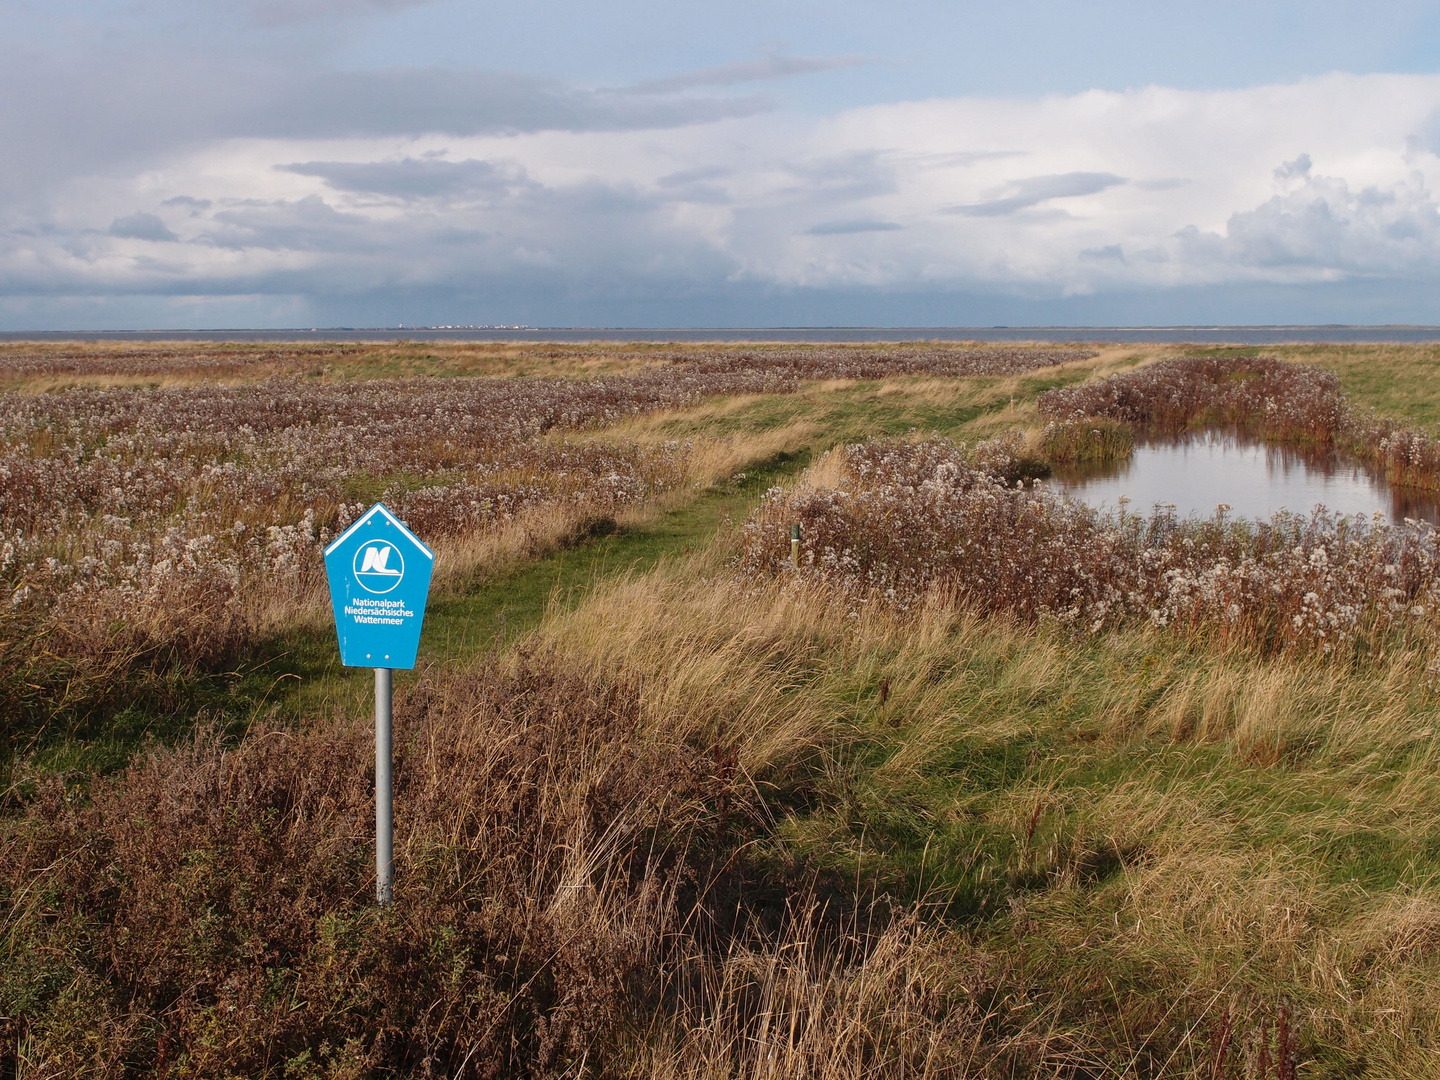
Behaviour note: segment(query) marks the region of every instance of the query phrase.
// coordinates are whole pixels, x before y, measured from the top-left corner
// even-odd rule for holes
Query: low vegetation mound
[[[1040,449],[1047,463],[1059,464],[1094,463],[1119,460],[1129,457],[1133,450],[1135,441],[1134,430],[1130,424],[1105,417],[1094,417],[1082,415],[1048,423],[1040,439]]]
[[[1075,417],[1102,417],[1169,434],[1206,426],[1241,427],[1266,437],[1295,441],[1329,441],[1340,427],[1345,412],[1338,376],[1324,369],[1272,359],[1240,357],[1236,358],[1183,358],[1163,361],[1101,380],[1047,391],[1037,401],[1041,416],[1059,420]]]
[[[986,443],[973,452],[942,438],[915,441],[885,439],[848,446],[838,464],[834,486],[772,490],[745,525],[741,571],[768,578],[789,568],[792,525],[801,526],[801,575],[854,594],[910,607],[934,595],[981,611],[1062,623],[1093,632],[1136,620],[1222,641],[1251,640],[1266,649],[1341,650],[1377,646],[1393,633],[1433,635],[1440,609],[1440,532],[1318,512],[1306,517],[1281,512],[1265,523],[1228,519],[1223,509],[1210,520],[1182,519],[1163,507],[1150,514],[1108,514],[1011,478],[1019,443]]]

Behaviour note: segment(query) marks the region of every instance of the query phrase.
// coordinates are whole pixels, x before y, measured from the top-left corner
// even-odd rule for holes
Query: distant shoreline
[[[1207,344],[1275,345],[1290,343],[1440,343],[1440,326],[1404,325],[1353,326],[1345,325],[1195,326],[1111,327],[1015,326],[967,327],[607,328],[603,327],[389,328],[128,330],[86,331],[0,331],[0,343],[237,341],[242,342],[363,342],[368,341],[513,342],[742,342],[849,343],[919,341],[1182,343]]]

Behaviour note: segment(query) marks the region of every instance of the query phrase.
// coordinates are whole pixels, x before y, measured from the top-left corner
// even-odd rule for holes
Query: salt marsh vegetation
[[[1440,1062],[1440,830],[1438,553],[1434,531],[1319,514],[1263,521],[1088,511],[1034,482],[1058,452],[1046,424],[1104,431],[1225,424],[1278,440],[1320,437],[1376,447],[1402,432],[1423,483],[1440,354],[1384,355],[1408,381],[1403,395],[1344,349],[1195,357],[1173,348],[754,347],[308,347],[248,361],[242,348],[21,351],[2,406],[11,607],[5,628],[10,774],[0,818],[0,1076],[378,1077],[393,1076],[1152,1078],[1430,1077]],[[318,543],[382,494],[442,551],[452,620],[592,535],[586,523],[610,520],[620,551],[701,504],[715,511],[657,561],[626,561],[497,646],[459,655],[434,649],[396,687],[397,904],[373,908],[369,710],[338,675],[299,668],[263,700],[185,697],[184,687],[273,640],[334,648],[316,608]],[[176,721],[126,743],[120,765],[95,771],[46,746],[72,705],[108,724],[117,706]],[[802,566],[789,565],[792,525],[802,526]]]
[[[1390,638],[1432,640],[1440,620],[1440,532],[1317,511],[1309,516],[1281,513],[1263,523],[1228,519],[1222,509],[1210,520],[1180,519],[1171,511],[1107,514],[1006,475],[1012,457],[1003,446],[980,444],[972,453],[944,439],[879,440],[843,449],[837,484],[773,490],[747,523],[742,567],[747,574],[776,576],[790,569],[790,523],[801,525],[800,572],[865,600],[912,608],[940,596],[967,609],[1075,626],[1093,635],[1135,620],[1224,643],[1243,638],[1266,650],[1380,650]]]

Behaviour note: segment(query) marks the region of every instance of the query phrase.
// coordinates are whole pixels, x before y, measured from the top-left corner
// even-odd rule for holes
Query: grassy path
[[[804,469],[811,459],[810,449],[798,453],[781,455],[746,469],[744,481],[716,486],[644,526],[623,528],[525,563],[506,574],[491,576],[435,594],[428,605],[420,650],[421,663],[456,663],[506,645],[538,625],[553,605],[575,606],[594,585],[623,573],[645,573],[665,559],[679,557],[708,546],[726,521],[741,521],[771,485]],[[228,690],[233,702],[225,711],[245,726],[275,705],[286,716],[368,707],[372,677],[368,669],[343,668],[339,663],[332,630],[297,632],[271,644],[269,659],[243,672]]]
[[[431,596],[421,643],[421,663],[461,663],[508,644],[536,626],[553,606],[574,607],[595,584],[625,573],[646,573],[662,561],[710,546],[723,520],[741,521],[770,484],[801,472],[821,449],[840,443],[919,430],[935,431],[960,439],[982,438],[1026,420],[1025,404],[1049,386],[1083,377],[1083,368],[1052,376],[923,381],[895,386],[881,382],[812,385],[795,394],[730,401],[718,399],[681,413],[633,420],[631,435],[640,439],[745,436],[799,423],[808,429],[792,452],[748,466],[743,482],[717,485],[644,525],[624,528],[459,584],[451,584]],[[342,668],[329,624],[300,625],[257,644],[232,664],[233,670],[176,676],[163,700],[138,700],[117,710],[99,710],[59,736],[52,730],[41,744],[18,748],[30,773],[63,773],[77,779],[122,768],[149,737],[169,742],[186,737],[200,717],[238,737],[267,715],[293,723],[345,713],[357,716],[370,710],[371,672]],[[0,797],[6,787],[7,762],[0,762]]]
[[[420,653],[422,664],[463,662],[513,641],[538,624],[553,605],[575,606],[595,584],[623,573],[648,571],[663,561],[708,546],[726,520],[741,521],[769,486],[804,469],[812,457],[810,448],[797,453],[781,455],[747,468],[743,482],[715,486],[643,526],[623,528],[519,565],[509,572],[436,592],[428,606]],[[119,770],[151,736],[167,742],[187,735],[198,717],[209,718],[237,737],[267,715],[301,723],[308,716],[328,717],[338,711],[359,714],[369,712],[373,682],[370,670],[341,667],[332,628],[299,628],[262,644],[232,671],[201,677],[176,688],[182,704],[163,712],[139,706],[106,717],[91,730],[77,730],[40,748],[30,762],[30,772],[64,774],[83,782],[85,776]],[[401,682],[414,676],[400,672]]]
[[[891,393],[879,382],[860,382],[838,391],[813,388],[800,394],[758,398],[733,411],[716,401],[660,422],[652,433],[669,439],[766,431],[802,417],[815,425],[806,448],[749,466],[742,482],[716,486],[646,525],[595,537],[516,567],[508,574],[485,577],[431,596],[420,648],[421,662],[461,662],[511,642],[536,626],[555,602],[571,608],[597,583],[624,573],[644,573],[661,562],[710,545],[724,520],[742,521],[768,487],[803,470],[821,448],[882,434],[899,435],[911,430],[932,430],[963,440],[971,424],[998,419],[1003,429],[1015,421],[1012,390],[1019,389],[1022,400],[1031,400],[1043,390],[1081,377],[1078,371],[1050,378],[1021,377],[1010,380],[980,377],[956,381],[934,397]],[[224,707],[227,714],[250,722],[275,704],[287,716],[369,708],[371,676],[368,670],[340,667],[332,632],[296,632],[262,650],[269,660],[245,672],[231,688],[233,703]]]
[[[626,572],[647,572],[663,559],[683,555],[710,544],[725,521],[740,522],[772,483],[801,471],[810,461],[810,452],[782,455],[747,469],[744,481],[711,489],[692,501],[667,513],[652,524],[595,537],[520,568],[511,574],[436,598],[428,610],[421,655],[433,660],[463,658],[511,641],[538,624],[556,599],[570,607],[596,583]]]

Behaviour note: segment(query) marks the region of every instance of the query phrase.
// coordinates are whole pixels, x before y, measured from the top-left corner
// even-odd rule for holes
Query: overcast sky
[[[1440,322],[1440,3],[1260,0],[1193,2],[746,0],[704,5],[655,0],[484,2],[449,0],[0,1],[0,329],[42,329],[515,323],[624,326],[906,325]]]

